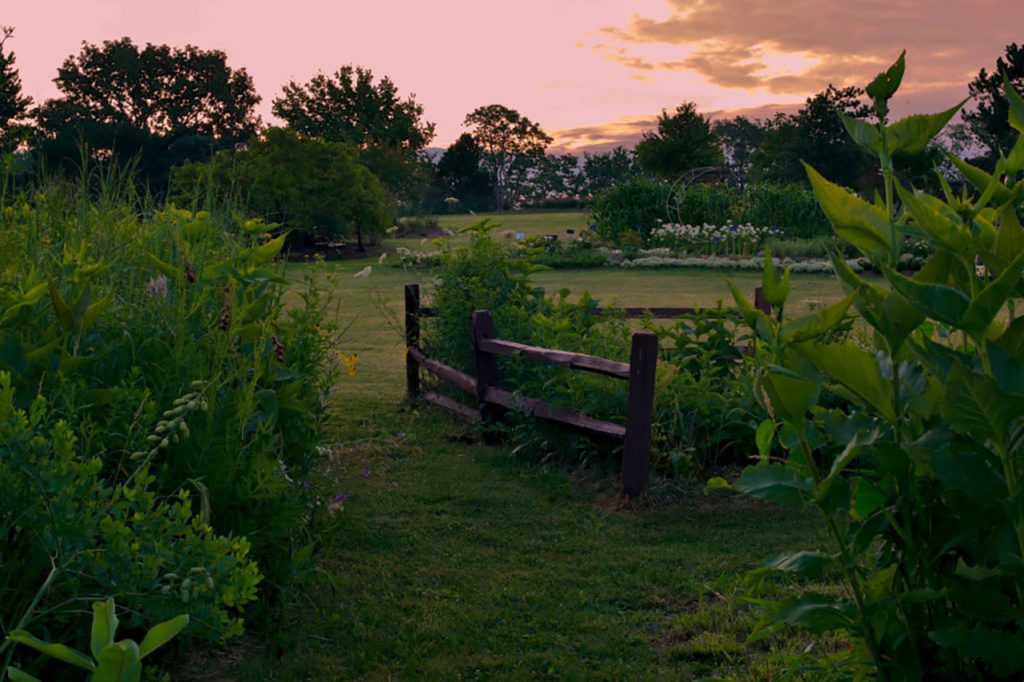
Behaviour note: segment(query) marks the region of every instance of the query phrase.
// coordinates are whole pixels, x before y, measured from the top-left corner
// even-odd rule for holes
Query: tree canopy
[[[646,172],[663,178],[674,179],[693,168],[723,165],[723,158],[718,138],[708,118],[699,113],[694,102],[684,102],[672,113],[663,110],[658,120],[656,132],[645,132],[635,151],[638,164]]]
[[[1008,154],[1016,138],[1016,133],[1008,123],[1008,103],[1003,90],[1003,72],[1008,76],[1013,86],[1019,91],[1024,90],[1024,45],[1013,43],[1005,47],[1005,53],[997,59],[995,69],[990,73],[983,67],[968,86],[970,95],[974,98],[975,108],[964,112],[963,117],[973,132],[990,150],[990,161],[994,161],[998,156],[1000,150]]]
[[[584,192],[591,196],[636,177],[639,173],[634,153],[619,145],[610,151],[593,153],[585,152],[583,160]]]
[[[492,179],[494,190],[496,211],[502,211],[508,202],[515,199],[519,189],[527,178],[531,167],[542,157],[547,146],[553,140],[539,126],[516,110],[497,104],[479,107],[467,115],[464,122],[481,151],[481,163]]]
[[[481,166],[482,152],[470,133],[463,133],[456,141],[449,146],[439,161],[437,168],[437,178],[445,195],[441,200],[451,197],[457,200],[460,208],[471,210],[484,210],[490,207],[493,196],[493,189],[490,176]]]
[[[17,130],[19,122],[25,118],[32,103],[31,98],[23,95],[20,77],[15,65],[15,56],[13,52],[5,52],[4,47],[7,40],[13,36],[14,31],[13,27],[0,27],[0,150],[13,145],[17,139]]]
[[[226,54],[217,50],[206,51],[191,45],[180,47],[148,44],[141,49],[127,37],[97,45],[84,43],[79,54],[67,57],[54,81],[62,96],[47,101],[38,111],[38,122],[43,135],[43,154],[59,162],[80,159],[79,145],[84,142],[93,154],[107,154],[125,160],[137,157],[141,175],[159,187],[166,181],[169,168],[182,161],[206,158],[216,149],[232,146],[255,135],[260,123],[254,107],[261,101],[246,70],[228,67]]]

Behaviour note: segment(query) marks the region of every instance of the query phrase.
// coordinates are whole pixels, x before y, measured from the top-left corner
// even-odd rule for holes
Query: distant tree
[[[698,112],[694,102],[684,102],[671,114],[663,110],[658,120],[656,132],[648,132],[644,134],[635,151],[638,164],[645,172],[667,179],[675,179],[693,168],[723,165],[723,158],[718,138],[708,118]]]
[[[81,142],[96,156],[111,156],[124,160],[137,158],[140,174],[161,190],[172,166],[187,160],[207,159],[214,150],[232,147],[256,134],[260,121],[254,109],[260,100],[245,69],[230,69],[223,51],[205,51],[190,45],[181,48],[149,44],[140,50],[128,36],[115,41],[105,41],[101,46],[83,43],[80,53],[69,57],[60,68],[54,81],[62,96],[48,101],[38,110],[38,122],[43,136],[42,153],[59,164],[79,161]]]
[[[846,186],[863,188],[874,165],[872,158],[850,138],[837,112],[856,118],[867,118],[871,113],[870,108],[863,100],[863,90],[855,87],[838,89],[830,84],[826,90],[807,99],[805,105],[794,115],[779,114],[764,123],[764,135],[760,148],[751,154],[751,176],[757,181],[785,184],[806,182],[806,174],[800,161],[807,162],[832,181]]]
[[[578,157],[572,154],[545,154],[537,158],[524,183],[522,193],[527,201],[536,205],[542,205],[546,200],[555,198],[564,200],[569,199],[575,200],[582,193],[583,180]]]
[[[13,147],[20,138],[20,122],[25,118],[32,103],[31,98],[23,95],[20,77],[15,65],[15,56],[13,52],[4,52],[4,43],[13,36],[14,27],[0,27],[0,152]]]
[[[456,141],[449,146],[439,161],[437,168],[437,178],[442,190],[441,200],[451,196],[457,199],[461,208],[468,210],[484,210],[493,207],[493,188],[490,176],[482,167],[482,152],[470,133],[463,133]]]
[[[207,163],[187,163],[175,169],[171,198],[179,202],[239,202],[251,213],[293,229],[303,242],[311,244],[325,237],[355,237],[361,251],[366,241],[374,241],[390,223],[391,215],[381,183],[359,160],[358,151],[351,144],[328,142],[303,136],[287,128],[271,128],[241,149],[220,151]],[[211,190],[216,193],[213,197],[207,195]]]
[[[975,108],[964,112],[963,117],[975,135],[989,148],[988,161],[993,164],[1000,151],[1008,154],[1016,138],[1016,134],[1008,124],[1008,104],[1003,91],[1003,72],[1007,74],[1011,82],[1019,91],[1024,90],[1024,45],[1012,43],[1005,48],[1005,54],[997,59],[995,68],[991,73],[982,68],[968,86],[970,95],[974,98]]]
[[[414,203],[429,182],[428,167],[419,153],[431,142],[435,133],[435,125],[423,119],[424,110],[413,95],[401,99],[394,81],[385,76],[375,82],[373,72],[358,66],[345,65],[333,75],[318,74],[305,84],[290,82],[284,87],[281,95],[273,101],[272,112],[285,121],[289,127],[305,135],[330,141],[351,143],[361,150],[364,163],[379,177],[400,202]]]
[[[501,105],[495,104],[477,108],[465,117],[464,126],[469,127],[473,138],[482,153],[481,162],[493,181],[496,211],[503,211],[507,202],[516,198],[523,182],[528,178],[531,169],[543,157],[545,149],[552,140],[539,126],[515,110]]]
[[[745,187],[752,165],[751,158],[754,153],[761,145],[765,135],[765,130],[759,123],[743,116],[737,116],[733,118],[718,120],[713,125],[713,129],[718,136],[720,141],[726,166],[729,170],[731,178],[741,188]]]
[[[592,196],[625,182],[639,175],[640,171],[636,163],[635,154],[624,147],[618,146],[610,151],[601,153],[584,153],[582,176],[584,180],[583,194]]]

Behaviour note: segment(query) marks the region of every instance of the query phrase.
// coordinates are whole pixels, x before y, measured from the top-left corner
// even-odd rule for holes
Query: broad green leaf
[[[773,620],[816,633],[840,629],[847,629],[853,626],[853,611],[849,603],[830,596],[815,594],[805,594],[798,597],[789,599],[780,604],[769,617]]]
[[[999,276],[985,287],[971,301],[963,317],[962,328],[977,339],[981,338],[1018,285],[1024,272],[1024,252],[1022,252]]]
[[[823,482],[823,486],[827,486],[832,480],[841,475],[845,470],[861,453],[875,442],[879,435],[877,430],[867,431],[860,431],[848,442],[843,451],[833,462],[832,466],[829,473]]]
[[[730,288],[738,308],[746,323],[762,340],[770,342],[774,339],[773,325],[770,319],[762,312],[753,306],[740,290],[730,282],[727,283]]]
[[[875,155],[879,154],[881,150],[881,136],[877,127],[869,122],[853,117],[847,116],[841,112],[837,112],[844,126],[851,137],[857,144],[871,152]]]
[[[144,658],[158,648],[172,639],[184,629],[189,623],[189,615],[181,615],[169,620],[154,626],[148,631],[139,647],[139,657]]]
[[[885,210],[864,201],[854,194],[827,180],[809,165],[803,163],[819,204],[839,236],[880,262],[890,262],[892,258],[893,238],[891,227]]]
[[[865,90],[866,94],[874,100],[888,100],[894,95],[900,86],[905,69],[905,49],[894,64],[890,66],[887,70],[878,74],[868,85]]]
[[[1017,140],[1006,159],[1006,171],[1010,174],[1017,173],[1024,170],[1024,135],[1019,135]]]
[[[764,568],[775,571],[795,574],[804,577],[816,577],[821,575],[832,560],[830,556],[822,552],[810,551],[801,551],[791,554],[778,556],[766,562]]]
[[[784,273],[780,278],[772,257],[770,248],[765,247],[764,268],[762,282],[763,290],[766,300],[774,306],[782,306],[788,298],[790,289],[790,268],[786,269]]]
[[[94,326],[99,317],[112,300],[112,296],[108,294],[97,302],[90,305],[83,314],[80,327],[82,332],[86,332]]]
[[[95,670],[95,663],[87,656],[81,652],[62,644],[46,642],[35,637],[26,631],[22,630],[12,630],[8,635],[9,639],[17,643],[22,644],[53,658],[90,671]]]
[[[906,190],[898,180],[895,185],[901,199],[914,219],[917,225],[932,243],[963,255],[968,252],[972,245],[972,237],[969,231],[963,227],[959,221],[948,216],[930,206],[913,190]]]
[[[707,495],[714,491],[721,490],[731,490],[731,486],[726,479],[719,477],[714,477],[709,479],[703,491],[704,494]]]
[[[952,447],[937,448],[932,452],[931,465],[936,477],[946,486],[962,491],[978,502],[991,504],[1006,498],[1006,487],[1002,476],[994,470],[979,453],[967,451]]]
[[[950,371],[945,380],[946,391],[941,408],[949,426],[956,432],[970,434],[982,441],[990,439],[1003,444],[1007,442],[1010,423],[1024,412],[1024,399],[999,392],[995,378],[974,372],[957,363]]]
[[[958,104],[945,111],[934,114],[922,114],[912,115],[898,121],[887,128],[886,133],[889,151],[890,155],[905,154],[913,154],[923,151],[927,145],[945,126],[957,113],[968,100],[965,99]]]
[[[764,374],[758,385],[771,402],[766,407],[777,416],[795,424],[799,424],[805,421],[806,413],[816,404],[820,389],[817,383],[780,367],[774,367]]]
[[[1024,317],[1018,317],[1010,324],[996,342],[1007,351],[1011,357],[1017,357],[1024,354]]]
[[[1010,126],[1024,134],[1024,100],[1013,86],[1009,79],[1007,74],[1003,72],[1004,91],[1007,99],[1009,112],[1008,119]]]
[[[29,368],[29,362],[19,339],[14,336],[9,336],[0,340],[0,367],[6,367],[8,370],[18,374],[25,374]]]
[[[847,311],[857,297],[857,293],[851,293],[841,301],[828,307],[811,314],[788,321],[781,326],[780,333],[780,339],[784,342],[796,343],[815,339],[831,331],[844,317]]]
[[[173,266],[161,260],[154,255],[148,252],[145,254],[148,262],[160,272],[169,278],[174,277],[176,271]]]
[[[1005,263],[1011,262],[1024,252],[1024,230],[1017,214],[1017,207],[1010,203],[1000,208],[1000,225],[993,248],[994,253]],[[1024,135],[1020,138],[1024,141]]]
[[[91,677],[91,682],[138,682],[141,678],[142,667],[139,647],[134,641],[124,640],[107,646],[100,654],[95,671]]]
[[[8,667],[7,669],[8,677],[11,682],[43,682],[39,679],[14,667]]]
[[[286,232],[278,237],[262,245],[243,250],[237,256],[235,260],[251,262],[252,264],[259,265],[272,262],[278,255],[284,246],[288,233]]]
[[[55,284],[52,280],[48,282],[48,288],[52,304],[55,312],[62,327],[66,330],[72,329],[74,322],[74,318],[72,312]]]
[[[873,354],[849,342],[840,344],[819,344],[811,342],[796,346],[797,350],[806,357],[821,371],[834,381],[847,389],[865,403],[873,407],[887,420],[894,420],[895,414],[892,403],[892,391],[890,382],[883,377],[877,360]]]
[[[1004,186],[995,178],[984,170],[966,162],[950,154],[946,154],[948,158],[970,183],[981,192],[991,191],[993,200],[1000,205],[1004,204],[1011,199],[1011,191]]]
[[[960,329],[971,302],[969,297],[957,289],[946,285],[920,282],[902,275],[887,267],[883,271],[887,279],[896,291],[912,306],[928,317]]]
[[[972,629],[962,627],[932,631],[928,633],[929,638],[941,646],[956,649],[961,657],[967,659],[981,659],[990,664],[994,673],[1001,677],[1006,678],[1024,671],[1024,658],[1021,654],[1024,649],[1024,638],[1019,634],[977,626]]]
[[[118,625],[118,620],[115,613],[115,606],[112,598],[108,598],[105,602],[96,602],[92,603],[93,617],[91,631],[90,650],[94,658],[98,659],[103,649],[114,642]]]
[[[769,419],[765,419],[758,425],[755,435],[755,440],[759,455],[763,460],[767,460],[770,456],[772,444],[775,434],[775,425],[773,421]]]
[[[858,477],[854,481],[852,488],[851,513],[854,519],[863,520],[868,518],[884,505],[886,499],[884,494],[872,483],[867,479]]]
[[[813,489],[813,481],[802,476],[793,468],[782,464],[763,463],[745,469],[740,478],[733,486],[735,490],[759,499],[779,505],[794,506],[803,505]]]

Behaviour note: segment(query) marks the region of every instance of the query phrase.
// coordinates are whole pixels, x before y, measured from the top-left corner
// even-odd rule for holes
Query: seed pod
[[[161,440],[160,445],[159,447],[162,449],[167,448],[169,445],[169,441],[166,437]]]
[[[147,436],[147,441],[153,443],[161,441],[161,436],[157,435],[149,435],[151,436]]]
[[[155,434],[162,434],[167,431],[167,427],[163,424],[158,424],[154,431]]]

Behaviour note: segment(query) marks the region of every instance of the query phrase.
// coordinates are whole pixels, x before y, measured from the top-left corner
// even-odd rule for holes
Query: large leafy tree
[[[779,114],[763,124],[764,134],[760,148],[751,155],[751,175],[758,181],[780,183],[804,183],[806,176],[801,161],[811,164],[828,179],[845,186],[862,187],[867,181],[866,177],[875,166],[873,159],[850,139],[837,112],[852,118],[865,119],[872,113],[869,106],[863,99],[864,91],[856,87],[836,88],[830,84],[827,89],[807,99],[804,106],[794,115]]]
[[[442,201],[450,197],[456,199],[460,208],[471,210],[481,210],[492,208],[493,190],[490,176],[482,167],[482,151],[469,133],[463,133],[456,141],[449,146],[439,161],[437,168],[437,179],[443,194]]]
[[[723,157],[719,144],[718,136],[714,131],[709,119],[698,112],[695,102],[684,102],[671,113],[663,110],[658,120],[656,131],[645,133],[635,149],[638,164],[646,173],[674,180],[693,168],[723,165]]]
[[[176,47],[149,44],[141,48],[126,37],[99,45],[84,43],[79,54],[70,56],[59,69],[54,81],[62,96],[47,101],[38,112],[44,155],[61,164],[80,160],[80,146],[83,142],[95,157],[112,156],[120,160],[137,159],[140,174],[159,190],[166,184],[169,168],[183,161],[208,158],[214,150],[244,142],[257,132],[260,122],[254,108],[261,101],[246,70],[228,67],[226,54],[218,50],[205,51],[194,46]]]
[[[479,107],[467,115],[464,122],[481,152],[481,163],[491,177],[493,183],[496,211],[502,211],[508,202],[516,199],[523,184],[528,178],[531,171],[543,160],[545,149],[552,140],[539,126],[516,110],[497,104]]]
[[[338,237],[355,237],[361,251],[366,240],[374,241],[390,223],[391,218],[385,192],[377,178],[360,162],[357,150],[351,144],[330,142],[304,136],[286,128],[271,128],[243,148],[219,151],[208,163],[188,163],[175,169],[172,198],[180,201],[241,203],[251,212],[271,221],[283,223],[307,244]]]
[[[751,157],[760,146],[765,134],[764,128],[755,121],[743,116],[737,116],[732,118],[719,120],[714,123],[713,128],[720,141],[726,166],[729,170],[732,181],[743,188],[745,185],[752,166]]]
[[[608,152],[584,153],[582,174],[584,179],[583,188],[583,193],[593,196],[612,187],[626,182],[639,174],[634,153],[622,146],[618,146]]]
[[[23,95],[20,77],[15,67],[15,55],[11,52],[4,52],[4,46],[7,40],[13,35],[14,29],[6,26],[0,28],[0,151],[10,147],[18,140],[21,120],[25,118],[32,103],[31,98]]]
[[[387,75],[375,81],[372,70],[346,64],[333,75],[318,74],[306,83],[289,82],[273,103],[273,113],[287,123],[289,127],[304,135],[334,142],[346,142],[360,149],[363,162],[377,175],[397,200],[407,203],[415,202],[429,181],[428,167],[419,153],[434,139],[435,125],[423,119],[424,109],[415,99],[415,94],[402,99],[394,82]]]
[[[974,99],[975,109],[964,112],[963,117],[973,132],[989,149],[989,162],[994,163],[1000,152],[1008,153],[1017,138],[1016,133],[1008,123],[1008,102],[1003,89],[1003,72],[1008,76],[1013,86],[1019,91],[1024,89],[1024,46],[1013,43],[1005,47],[1005,54],[997,59],[995,69],[990,72],[983,68],[969,85],[969,92]]]

